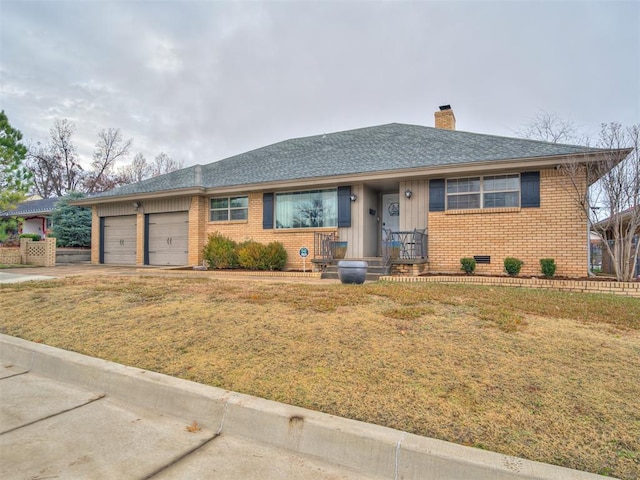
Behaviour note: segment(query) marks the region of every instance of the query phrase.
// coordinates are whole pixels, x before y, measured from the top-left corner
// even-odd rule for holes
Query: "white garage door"
[[[127,216],[105,217],[104,222],[103,244],[104,252],[103,260],[105,264],[136,264],[136,215]]]
[[[148,261],[150,265],[188,265],[188,212],[174,212],[172,213],[150,214],[148,221]]]

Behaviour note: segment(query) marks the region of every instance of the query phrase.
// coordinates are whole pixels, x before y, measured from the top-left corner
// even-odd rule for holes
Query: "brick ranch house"
[[[93,209],[91,263],[146,265],[200,265],[203,261],[203,248],[209,233],[219,232],[238,241],[282,242],[288,251],[287,269],[303,269],[298,249],[308,247],[311,257],[318,254],[318,236],[333,234],[346,244],[346,258],[382,257],[395,238],[404,251],[418,230],[424,248],[410,250],[406,263],[420,265],[413,272],[460,272],[460,257],[478,257],[478,274],[502,274],[504,257],[513,256],[525,261],[521,274],[539,275],[539,258],[555,258],[558,276],[581,277],[587,274],[588,230],[586,220],[572,198],[569,181],[557,167],[565,162],[600,162],[602,153],[582,147],[456,131],[454,112],[446,105],[435,113],[435,128],[397,123],[287,140],[206,165],[197,165],[73,202]]]

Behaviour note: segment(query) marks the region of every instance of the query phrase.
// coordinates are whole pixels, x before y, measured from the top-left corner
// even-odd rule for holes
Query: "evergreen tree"
[[[91,245],[91,231],[92,215],[91,210],[87,208],[69,205],[69,200],[73,200],[85,197],[80,193],[73,193],[61,199],[52,213],[53,229],[52,234],[57,240],[57,246],[62,247],[87,247]]]
[[[21,132],[11,127],[4,111],[0,111],[0,211],[7,210],[13,208],[22,201],[30,186],[31,175],[29,171],[23,164],[25,158],[27,153],[27,148],[20,143],[22,136]]]

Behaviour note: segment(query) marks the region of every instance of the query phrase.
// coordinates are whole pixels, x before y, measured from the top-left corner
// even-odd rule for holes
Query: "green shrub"
[[[264,257],[264,264],[265,270],[283,270],[286,264],[287,258],[287,252],[283,244],[279,242],[272,242],[265,246]]]
[[[237,251],[238,260],[241,267],[252,270],[264,270],[265,246],[253,240],[249,240],[239,245]]]
[[[462,270],[467,274],[473,274],[476,268],[476,262],[474,258],[470,257],[464,257],[460,259],[461,266],[461,270]]]
[[[506,272],[511,276],[518,275],[524,262],[516,258],[512,257],[508,257],[504,259],[504,267]]]
[[[19,238],[25,238],[30,239],[34,241],[40,241],[41,239],[41,235],[37,234],[29,233],[24,233],[26,234],[21,234],[20,233]]]
[[[204,259],[208,264],[210,268],[215,269],[234,268],[238,267],[238,263],[237,246],[236,242],[229,238],[224,236],[220,232],[216,232],[209,235],[207,243],[203,250]]]
[[[540,260],[541,270],[543,274],[546,278],[552,278],[555,274],[557,267],[553,258],[545,258]]]

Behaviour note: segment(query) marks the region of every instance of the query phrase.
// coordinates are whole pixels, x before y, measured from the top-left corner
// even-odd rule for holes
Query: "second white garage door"
[[[149,214],[148,221],[148,261],[149,265],[188,265],[188,212],[172,212],[174,213]]]

